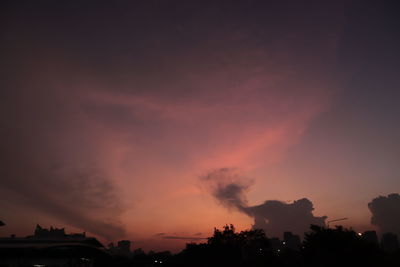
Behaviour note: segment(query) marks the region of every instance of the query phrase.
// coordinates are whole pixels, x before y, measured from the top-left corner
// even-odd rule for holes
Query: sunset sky
[[[367,205],[375,197],[400,192],[400,30],[399,4],[395,1],[71,1],[40,1],[2,1],[0,5],[0,82],[1,86],[0,219],[7,225],[0,228],[0,236],[32,234],[35,225],[65,227],[67,232],[86,231],[106,243],[122,239],[132,239],[134,248],[180,250],[186,242],[199,240],[210,235],[215,228],[232,222],[239,230],[252,228],[253,219],[246,214],[222,205],[213,195],[203,177],[218,170],[231,169],[236,178],[246,183],[246,199],[250,205],[258,205],[269,199],[289,203],[304,197],[313,202],[315,216],[328,216],[327,220],[348,217],[342,224],[360,231],[377,228],[370,224],[371,214]]]

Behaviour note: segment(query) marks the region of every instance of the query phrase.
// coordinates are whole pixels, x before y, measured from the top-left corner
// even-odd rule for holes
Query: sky
[[[268,220],[267,206],[276,204],[290,209],[305,204],[304,212],[317,221],[349,218],[340,224],[362,231],[369,229],[382,231],[385,224],[371,223],[372,212],[377,215],[373,200],[379,196],[399,204],[397,197],[385,197],[400,191],[399,167],[400,63],[400,21],[397,1],[93,1],[41,1],[3,1],[0,5],[0,82],[1,88],[0,219],[7,224],[0,229],[0,236],[15,234],[21,236],[32,234],[35,225],[65,227],[68,232],[85,231],[106,243],[122,239],[132,240],[134,248],[177,251],[190,241],[201,241],[212,234],[213,228],[232,223],[240,230],[252,228],[259,218]],[[267,234],[275,234],[263,220]]]

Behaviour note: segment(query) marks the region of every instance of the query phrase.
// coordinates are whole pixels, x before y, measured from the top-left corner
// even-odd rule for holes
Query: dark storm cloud
[[[247,206],[246,192],[249,187],[252,183],[252,181],[246,177],[243,176],[237,169],[231,168],[222,168],[210,172],[206,175],[200,178],[205,182],[207,189],[211,191],[212,195],[223,205],[228,208],[239,209],[237,210],[243,211]]]
[[[291,203],[287,203],[275,200],[268,200],[263,203],[264,204],[248,207],[245,210],[246,213],[254,218],[254,223],[253,227],[257,229],[264,229],[267,234],[281,235],[284,231],[290,231],[301,235],[305,232],[308,231],[311,224],[318,225],[325,225],[326,216],[318,217],[313,215],[313,203],[306,198],[302,198]]]
[[[96,141],[99,137],[84,117],[78,104],[79,100],[74,90],[61,91],[59,86],[47,77],[63,79],[60,75],[49,70],[44,73],[29,73],[28,69],[20,66],[20,79],[10,76],[3,80],[5,90],[1,93],[5,101],[1,107],[0,118],[3,126],[0,136],[2,147],[0,154],[2,165],[0,169],[1,182],[0,197],[4,202],[10,202],[14,207],[14,213],[23,215],[23,210],[28,209],[33,210],[39,214],[44,214],[61,222],[84,230],[108,239],[119,237],[124,234],[124,229],[120,226],[118,217],[122,210],[122,206],[107,173],[96,158]],[[29,78],[29,82],[23,80]],[[31,223],[42,223],[39,221]]]
[[[389,232],[400,234],[400,196],[398,193],[394,193],[387,196],[380,196],[373,199],[369,204],[368,202],[368,207],[372,214],[371,223],[379,227],[380,231],[384,233]]]
[[[222,168],[211,172],[201,178],[205,182],[207,187],[218,201],[226,207],[231,208],[236,208],[237,210],[246,214],[254,219],[254,223],[253,228],[258,229],[264,229],[268,235],[279,236],[286,231],[290,231],[301,235],[308,230],[311,224],[324,226],[327,216],[319,217],[313,215],[313,203],[306,198],[297,200],[291,203],[287,203],[276,200],[266,200],[262,205],[249,206],[247,203],[246,192],[249,187],[249,183],[244,181],[249,180],[244,176],[239,174],[236,169]]]
[[[38,214],[45,214],[63,223],[76,227],[107,239],[113,239],[124,235],[124,230],[119,221],[118,216],[122,209],[118,199],[115,194],[114,188],[108,179],[95,171],[56,171],[49,169],[38,170],[32,167],[20,164],[24,171],[17,171],[11,168],[6,174],[11,180],[2,180],[1,197],[2,201],[8,201],[13,200],[14,212],[19,212],[20,209],[27,209],[34,210]],[[1,174],[5,174],[4,169],[8,168],[3,166]]]

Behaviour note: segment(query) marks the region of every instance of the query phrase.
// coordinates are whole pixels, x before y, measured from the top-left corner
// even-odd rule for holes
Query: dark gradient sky
[[[146,249],[179,249],[186,242],[207,236],[215,226],[233,222],[240,229],[249,228],[253,222],[250,216],[221,206],[198,178],[219,169],[230,168],[252,183],[247,192],[247,201],[253,206],[268,200],[291,201],[306,197],[313,202],[316,216],[326,215],[330,219],[350,217],[344,224],[362,230],[373,228],[367,204],[375,197],[399,192],[400,126],[400,30],[399,5],[397,1],[2,1],[0,5],[1,162],[0,219],[7,223],[0,234],[29,234],[36,224],[65,226],[72,231],[85,230],[105,240],[130,239]]]

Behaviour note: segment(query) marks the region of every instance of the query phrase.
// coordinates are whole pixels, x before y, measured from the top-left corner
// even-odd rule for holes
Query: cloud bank
[[[0,117],[4,127],[0,134],[2,145],[0,156],[2,163],[0,170],[1,183],[0,196],[2,203],[9,202],[23,220],[32,220],[32,226],[36,223],[43,223],[40,218],[42,214],[54,219],[63,224],[78,228],[106,239],[111,239],[123,236],[125,232],[119,221],[119,216],[123,210],[123,205],[118,195],[110,173],[103,165],[103,152],[99,150],[99,141],[107,135],[107,131],[101,131],[100,127],[87,119],[80,105],[81,98],[74,89],[68,92],[61,90],[54,82],[50,82],[40,75],[31,78],[32,83],[29,85],[12,80],[6,81],[6,88],[10,89],[1,94],[8,101],[2,107],[5,111],[0,113]],[[21,210],[29,210],[35,216],[27,215]],[[15,222],[10,221],[10,226]]]
[[[327,216],[318,217],[313,215],[313,203],[306,198],[299,199],[291,203],[287,203],[276,200],[266,200],[263,204],[251,206],[247,204],[246,191],[250,188],[249,179],[242,175],[237,169],[222,168],[210,172],[201,178],[214,197],[224,206],[231,209],[235,209],[253,218],[254,220],[253,229],[264,229],[269,236],[281,236],[286,231],[290,231],[301,236],[304,232],[308,231],[311,224],[324,226]]]
[[[368,203],[368,207],[371,213],[372,213],[371,224],[375,225],[379,228],[382,233],[390,232],[400,234],[400,196],[398,193],[394,193],[387,196],[380,196],[374,199]]]

